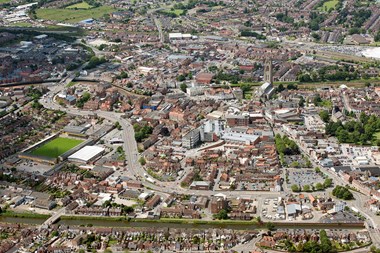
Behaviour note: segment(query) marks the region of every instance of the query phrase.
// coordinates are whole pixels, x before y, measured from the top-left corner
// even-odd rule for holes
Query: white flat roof
[[[86,146],[84,147],[70,156],[69,155],[68,159],[72,159],[81,160],[86,162],[90,160],[98,155],[103,152],[104,152],[105,149],[103,147],[95,146]]]
[[[169,33],[169,38],[182,38],[182,33]]]

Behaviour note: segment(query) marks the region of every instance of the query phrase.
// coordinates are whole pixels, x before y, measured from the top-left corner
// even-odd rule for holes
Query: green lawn
[[[175,9],[173,10],[174,11],[170,10],[167,12],[173,13],[179,16],[180,15],[184,12],[182,9]]]
[[[78,9],[89,9],[94,7],[86,2],[82,2],[80,3],[74,4],[67,7],[65,8],[68,9],[73,9],[77,8]]]
[[[335,9],[337,4],[338,4],[339,1],[337,0],[330,0],[332,1],[328,1],[324,3],[322,7],[319,8],[320,11],[329,11],[330,8]]]
[[[163,11],[166,13],[171,13],[176,15],[179,16],[182,14],[183,14],[184,10],[180,9],[176,9],[170,10],[172,9],[168,9]]]
[[[18,23],[13,23],[12,26],[17,27],[32,27],[34,26],[30,23],[26,22],[16,22]]]
[[[4,4],[10,2],[12,0],[0,0],[0,4]]]
[[[76,23],[83,20],[91,18],[97,19],[102,17],[106,14],[112,13],[117,10],[110,6],[102,6],[97,8],[76,10],[72,9],[54,9],[56,8],[40,9],[36,10],[37,17],[38,19],[53,20],[61,22]]]
[[[376,138],[376,140],[380,140],[380,132],[375,133],[374,135]]]
[[[73,148],[83,142],[82,140],[58,137],[58,138],[54,139],[51,141],[32,151],[31,154],[35,155],[48,157],[55,158]]]

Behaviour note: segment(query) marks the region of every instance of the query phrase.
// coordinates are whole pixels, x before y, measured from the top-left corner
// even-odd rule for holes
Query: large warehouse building
[[[96,146],[86,146],[81,149],[68,157],[68,160],[72,162],[83,163],[89,163],[95,160],[101,156],[104,152],[106,150],[102,147]]]

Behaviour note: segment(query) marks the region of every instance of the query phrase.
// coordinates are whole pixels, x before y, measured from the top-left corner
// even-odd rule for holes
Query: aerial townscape
[[[333,252],[380,253],[380,0],[0,0],[0,253],[139,252],[143,253],[196,252],[260,253],[291,252],[328,253]]]

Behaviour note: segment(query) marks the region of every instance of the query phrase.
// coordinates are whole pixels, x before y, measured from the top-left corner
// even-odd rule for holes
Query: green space
[[[171,9],[163,10],[159,10],[158,13],[160,13],[160,14],[174,18],[185,14],[186,11],[182,9],[178,9],[172,8]]]
[[[329,11],[331,9],[335,9],[337,4],[338,4],[339,0],[330,0],[332,1],[328,1],[324,3],[322,7],[321,6],[319,10],[322,11]]]
[[[343,125],[341,121],[335,122],[330,121],[326,126],[326,134],[336,137],[340,143],[354,143],[360,145],[369,145],[373,144],[376,145],[380,145],[380,140],[378,135],[380,128],[380,119],[374,115],[367,116],[363,111],[359,117],[359,119],[352,120],[347,122]],[[347,116],[349,116],[347,112]],[[376,135],[376,139],[374,138]]]
[[[26,22],[19,22],[11,24],[15,27],[32,27],[34,26],[30,23]]]
[[[82,140],[58,137],[50,141],[38,148],[32,151],[31,154],[35,155],[40,156],[55,158],[73,148],[83,142]]]
[[[180,9],[170,9],[172,10],[168,10],[165,12],[172,13],[178,16],[183,14],[184,10]]]
[[[334,196],[341,199],[346,200],[350,200],[354,199],[354,197],[353,195],[347,187],[340,186],[336,186],[333,190],[332,192],[333,196]]]
[[[34,218],[43,219],[47,219],[51,216],[49,215],[41,214],[30,212],[26,212],[20,213],[7,210],[8,211],[2,212],[0,216],[7,217],[27,218]]]
[[[77,215],[73,216],[66,216],[64,215],[60,217],[60,220],[78,220],[82,221],[87,220],[91,221],[92,220],[96,220],[113,221],[126,221],[127,218],[123,216],[112,217],[106,216],[81,216]]]
[[[66,7],[66,9],[90,9],[94,7],[94,6],[91,5],[86,2],[82,2],[80,3],[74,4]]]
[[[377,139],[375,140],[380,140],[380,132],[376,132],[374,135],[374,137]]]
[[[0,4],[3,4],[8,3],[12,0],[0,0]]]
[[[59,9],[55,8],[39,9],[36,10],[36,14],[38,19],[53,20],[61,22],[76,23],[83,20],[91,18],[97,19],[102,17],[107,14],[114,12],[116,9],[110,6],[100,6],[100,7],[89,9]]]

